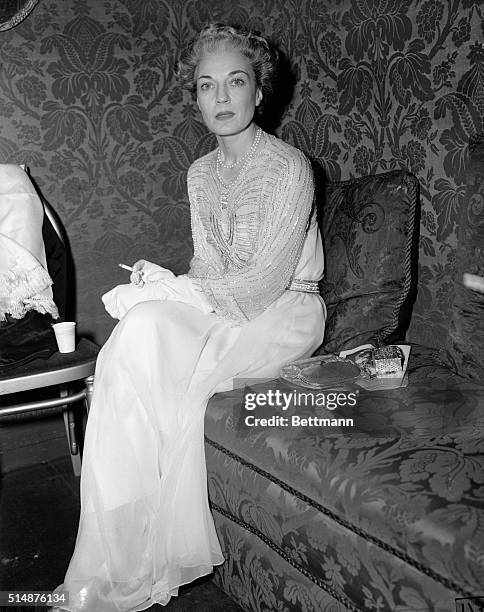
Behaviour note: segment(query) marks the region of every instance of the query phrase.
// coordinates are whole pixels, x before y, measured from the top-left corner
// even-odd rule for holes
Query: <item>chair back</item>
[[[49,203],[41,197],[45,216],[52,226],[61,242],[65,247],[65,241],[63,231],[59,221],[53,209]]]
[[[67,319],[68,303],[68,289],[69,281],[67,244],[62,227],[52,207],[41,197],[42,202],[44,209],[44,220],[42,228],[42,232],[45,248],[48,272],[52,279],[53,283],[52,287],[54,300],[58,308],[60,319]]]

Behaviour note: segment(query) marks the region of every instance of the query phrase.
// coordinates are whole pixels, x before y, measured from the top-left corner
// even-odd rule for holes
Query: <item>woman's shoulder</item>
[[[303,152],[290,144],[273,135],[266,133],[265,136],[265,144],[264,151],[267,158],[267,163],[279,166],[281,164],[287,168],[289,166],[299,169],[310,167],[310,162]]]
[[[188,179],[201,172],[205,172],[208,167],[212,166],[215,160],[216,156],[217,149],[215,149],[201,157],[195,160],[190,166],[188,170]]]

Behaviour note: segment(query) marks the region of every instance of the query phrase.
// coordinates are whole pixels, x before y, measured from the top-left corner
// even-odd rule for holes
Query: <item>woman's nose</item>
[[[229,101],[229,98],[228,91],[225,85],[219,87],[217,91],[217,97],[216,99],[217,103],[224,103]]]

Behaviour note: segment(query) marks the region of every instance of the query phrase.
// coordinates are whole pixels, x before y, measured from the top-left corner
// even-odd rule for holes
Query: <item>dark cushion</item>
[[[321,284],[321,293],[328,309],[324,343],[318,352],[335,352],[369,342],[378,345],[402,341],[409,323],[413,304],[416,295],[417,277],[419,211],[419,182],[413,174],[400,170],[326,185],[324,200],[319,215],[325,250],[325,277]]]
[[[484,384],[484,295],[477,290],[465,287],[463,283],[463,274],[468,273],[484,277],[484,135],[477,138],[470,143],[470,156],[467,177],[467,185],[465,197],[461,201],[458,217],[456,260],[456,270],[454,284],[454,297],[451,306],[451,316],[447,341],[442,353],[444,361],[458,373]]]
[[[31,309],[22,319],[15,319],[8,314],[5,321],[0,321],[0,374],[34,360],[40,358],[48,359],[58,349],[52,326],[52,317],[48,314],[43,314]]]

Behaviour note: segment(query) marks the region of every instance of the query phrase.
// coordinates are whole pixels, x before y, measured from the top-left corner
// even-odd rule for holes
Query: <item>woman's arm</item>
[[[241,320],[250,320],[261,313],[284,292],[292,278],[299,259],[306,232],[314,195],[314,187],[312,171],[309,163],[303,154],[293,148],[290,154],[285,155],[276,165],[276,176],[271,176],[275,186],[272,192],[271,202],[264,202],[263,208],[266,211],[255,252],[246,264],[241,268],[230,268],[223,273],[202,275],[203,257],[203,246],[200,242],[200,231],[196,221],[194,231],[194,240],[195,256],[189,274],[198,280],[204,292],[218,314]]]

